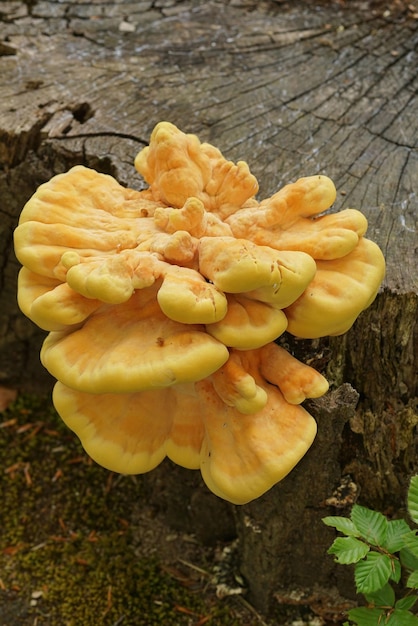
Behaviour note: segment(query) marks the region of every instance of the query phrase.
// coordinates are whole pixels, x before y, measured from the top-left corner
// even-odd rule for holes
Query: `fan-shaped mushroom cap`
[[[287,319],[283,311],[274,308],[266,304],[240,296],[229,295],[227,313],[221,320],[207,325],[205,331],[227,346],[243,350],[258,348],[276,339],[287,329]]]
[[[286,476],[308,450],[316,434],[316,423],[306,410],[292,403],[301,402],[308,397],[318,397],[328,390],[328,383],[321,375],[310,367],[299,362],[275,344],[269,344],[261,349],[244,352],[233,352],[227,363],[210,377],[195,384],[203,405],[207,407],[206,414],[210,411],[210,419],[205,419],[205,435],[201,451],[201,472],[206,483],[215,494],[236,504],[243,504],[261,495],[277,482]]]
[[[289,394],[292,386],[305,389],[307,396],[317,395],[323,387],[323,378],[308,366],[299,363],[276,346],[266,351],[232,352],[228,362],[211,376],[201,381],[135,393],[114,393],[92,394],[72,389],[59,382],[54,389],[54,404],[67,425],[76,432],[87,452],[98,462],[109,469],[123,473],[137,473],[152,470],[166,455],[179,465],[190,468],[201,468],[203,478],[214,493],[236,504],[242,504],[262,494],[291,470],[310,447],[316,432],[316,423],[305,410],[286,401],[278,387],[269,383],[265,375],[276,377],[275,366],[280,362],[286,373],[281,379]],[[262,372],[264,356],[270,356],[273,364]],[[288,373],[292,367],[295,377],[291,380]],[[303,369],[303,379],[297,382]]]
[[[180,230],[186,231],[195,237],[200,238],[204,236],[216,237],[223,236],[232,236],[232,232],[229,226],[213,213],[207,212],[202,201],[194,197],[187,199],[183,207],[178,209],[171,207],[160,207],[155,210],[154,215],[154,223],[162,230],[167,233],[173,233]]]
[[[100,301],[93,299],[87,299],[72,290],[67,283],[63,283],[56,279],[37,274],[24,267],[19,271],[18,282],[18,304],[23,313],[32,320],[41,328],[45,330],[61,330],[69,326],[81,323],[101,305]]]
[[[354,250],[344,257],[330,261],[317,261],[318,270],[315,276],[305,291],[293,304],[286,308],[285,312],[288,319],[288,329],[293,335],[304,338],[314,338],[329,335],[339,335],[348,331],[360,313],[370,305],[374,299],[385,274],[385,263],[383,255],[378,246],[369,240],[362,238]]]
[[[253,414],[264,408],[267,402],[267,394],[264,388],[257,384],[253,375],[248,372],[246,368],[245,355],[237,352],[232,352],[227,362],[211,376],[211,382],[214,389],[219,397],[227,406],[232,407],[242,414]]]
[[[168,205],[181,208],[191,196],[202,201],[206,209],[217,214],[222,218],[239,208],[258,192],[258,184],[245,162],[233,163],[224,159],[219,150],[208,144],[202,144],[195,135],[183,133],[173,125],[167,122],[159,122],[152,132],[149,146],[143,149],[135,158],[135,167],[149,184],[154,197]]]
[[[301,403],[307,398],[315,398],[324,394],[328,389],[328,383],[322,375],[312,368],[300,362],[286,351],[274,343],[270,343],[256,350],[244,351],[231,350],[229,360],[210,377],[218,394],[228,406],[233,406],[243,413],[254,413],[262,407],[261,400],[264,396],[264,404],[266,400],[266,396],[257,392],[253,386],[261,383],[261,389],[265,380],[278,387],[285,398],[291,404]],[[249,383],[248,376],[253,377],[253,384]]]
[[[207,282],[197,271],[185,268],[181,268],[174,266],[165,273],[164,279],[157,295],[158,302],[163,312],[171,319],[188,324],[198,323],[203,324],[210,324],[218,322],[224,318],[227,312],[227,300],[224,294],[213,285]]]
[[[211,178],[212,168],[209,158],[202,151],[199,139],[194,135],[183,133],[172,124],[165,122],[159,122],[152,132],[149,145],[139,152],[135,159],[135,166],[149,185],[151,190],[156,198],[166,204],[179,208],[183,206],[189,197],[199,197]]]
[[[336,192],[333,182],[327,176],[312,176],[299,179],[294,183],[287,185],[270,198],[261,202],[257,212],[249,208],[237,212],[226,219],[235,237],[245,237],[257,244],[283,250],[295,250],[305,252],[316,259],[332,259],[344,256],[354,248],[367,228],[367,220],[360,212],[350,209],[333,214],[316,217],[321,213],[329,209],[335,200]]]
[[[228,360],[228,351],[226,347],[204,332],[204,328],[196,325],[185,326],[169,319],[161,312],[156,301],[156,290],[151,288],[136,292],[128,302],[115,307],[104,306],[81,326],[62,331],[51,332],[44,342],[41,352],[42,363],[54,377],[70,387],[91,393],[102,393],[107,392],[124,393],[168,386],[198,380],[209,375]]]
[[[283,307],[282,303],[293,302],[303,291],[313,277],[316,271],[316,265],[313,259],[303,252],[287,251],[281,252],[266,246],[259,246],[244,239],[237,239],[230,237],[219,237],[215,238],[203,237],[199,243],[199,271],[221,290],[230,293],[245,293],[261,290],[252,294],[255,300],[258,293],[265,295],[259,299],[273,304],[279,308]]]
[[[300,404],[307,398],[319,398],[327,392],[329,387],[328,382],[321,374],[311,367],[304,364],[290,354],[285,350],[273,342],[264,346],[261,351],[260,364],[260,370],[261,374],[265,379],[278,386],[286,401],[292,404]]]
[[[317,429],[315,420],[300,406],[288,404],[278,389],[272,386],[266,385],[267,402],[263,409],[252,415],[233,415],[232,419],[226,420],[227,413],[234,412],[226,406],[217,395],[213,394],[210,382],[205,380],[198,384],[202,403],[211,407],[211,419],[206,421],[206,436],[202,444],[200,466],[203,479],[213,493],[235,504],[244,504],[260,496],[287,475],[306,453],[315,438]]]
[[[66,271],[61,265],[62,255],[68,251],[76,251],[82,257],[100,253],[115,254],[124,249],[132,249],[137,247],[139,242],[149,239],[156,231],[152,218],[137,219],[142,214],[150,215],[157,205],[140,192],[122,187],[110,176],[98,173],[82,166],[76,166],[64,174],[59,174],[41,186],[26,204],[20,216],[19,225],[14,234],[16,253],[20,262],[28,268],[41,275],[64,279]]]
[[[53,398],[54,404],[63,420],[78,436],[88,454],[98,463],[110,470],[125,474],[136,474],[150,471],[160,463],[167,454],[174,462],[190,469],[198,469],[200,464],[200,450],[204,434],[204,426],[200,417],[201,409],[198,405],[194,386],[189,384],[137,393],[114,393],[92,394],[74,390],[59,382],[54,387]]]

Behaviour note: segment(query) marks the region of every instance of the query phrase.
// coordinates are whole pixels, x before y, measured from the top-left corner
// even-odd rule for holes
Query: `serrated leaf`
[[[387,583],[380,589],[373,593],[368,594],[364,594],[366,599],[368,603],[374,607],[379,608],[387,608],[395,606],[395,593],[391,585]]]
[[[389,556],[374,552],[370,552],[365,559],[357,563],[355,569],[355,579],[357,591],[360,593],[367,594],[375,592],[384,586],[389,580],[392,570],[391,560]]]
[[[385,617],[385,611],[381,609],[376,608],[372,609],[364,607],[359,607],[349,610],[348,613],[349,619],[360,626],[381,626]]]
[[[336,562],[343,564],[350,564],[355,563],[364,558],[370,549],[368,545],[361,541],[353,537],[338,537],[328,550],[329,555],[334,553]]]
[[[360,534],[356,528],[354,524],[350,519],[346,517],[333,516],[329,516],[322,519],[323,523],[329,526],[333,527],[338,531],[348,536],[358,537]]]
[[[383,546],[387,551],[392,553],[397,552],[404,547],[404,535],[411,531],[411,529],[404,519],[397,520],[392,520],[387,523],[387,529],[386,540]]]
[[[412,572],[408,578],[406,584],[407,587],[410,588],[418,589],[418,570],[413,572]]]
[[[382,622],[387,626],[418,626],[418,617],[406,610],[399,609],[395,609],[390,615],[386,622]]]
[[[387,528],[388,522],[384,515],[380,513],[359,505],[354,505],[351,514],[351,519],[363,538],[370,543],[376,546],[383,546],[386,540]]]
[[[418,524],[418,474],[417,476],[412,477],[409,488],[408,493],[407,501],[408,507],[408,511],[411,517],[415,524]]]
[[[404,544],[405,548],[407,548],[414,556],[418,558],[418,540],[417,531],[410,531],[410,532],[404,535]]]
[[[408,610],[412,608],[418,599],[418,598],[415,594],[415,596],[407,596],[398,600],[395,604],[395,607],[401,609]]]
[[[399,554],[401,563],[404,568],[411,571],[418,570],[418,557],[411,553],[407,548],[402,548]]]
[[[391,565],[392,569],[390,577],[390,579],[397,583],[400,581],[401,575],[402,574],[401,565],[398,559],[394,558],[395,559],[391,559]]]

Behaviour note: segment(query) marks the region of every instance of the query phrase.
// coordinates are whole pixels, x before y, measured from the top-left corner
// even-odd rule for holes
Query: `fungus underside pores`
[[[299,179],[261,202],[255,200],[259,185],[245,162],[231,163],[216,148],[164,121],[155,126],[149,145],[136,156],[135,167],[149,185],[143,192],[122,187],[114,178],[79,165],[41,185],[23,209],[15,235],[15,252],[22,266],[18,282],[18,301],[22,312],[48,333],[41,351],[41,362],[57,380],[53,394],[54,406],[94,460],[117,473],[141,473],[151,470],[167,456],[183,467],[200,469],[207,486],[217,495],[239,505],[255,499],[284,477],[308,450],[316,434],[316,422],[300,404],[307,398],[321,397],[329,388],[326,379],[311,367],[300,362],[273,341],[286,330],[297,337],[308,338],[342,334],[350,328],[361,311],[372,304],[384,275],[385,263],[379,247],[364,237],[368,221],[354,208],[326,214],[337,196],[331,179],[319,175]]]

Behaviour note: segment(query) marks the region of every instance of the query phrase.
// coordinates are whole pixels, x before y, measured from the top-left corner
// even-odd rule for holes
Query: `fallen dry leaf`
[[[12,402],[16,400],[17,394],[17,389],[12,389],[5,387],[0,387],[0,412],[6,410]]]

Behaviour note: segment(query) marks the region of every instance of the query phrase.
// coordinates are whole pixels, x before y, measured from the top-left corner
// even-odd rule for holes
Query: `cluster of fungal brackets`
[[[316,434],[316,422],[300,404],[327,391],[328,381],[314,369],[300,362],[273,341],[286,330],[301,339],[342,334],[350,328],[360,312],[371,304],[384,277],[385,261],[378,246],[364,237],[368,221],[357,209],[325,214],[337,196],[331,179],[318,175],[299,179],[259,203],[255,198],[259,185],[245,162],[228,162],[216,148],[164,121],[155,126],[149,145],[136,156],[135,167],[150,186],[142,192],[123,187],[113,178],[79,165],[41,185],[23,209],[15,235],[15,252],[22,266],[18,282],[18,303],[24,314],[49,333],[40,352],[42,363],[57,380],[53,394],[54,406],[68,426],[76,432],[90,457],[110,470],[126,474],[147,472],[167,456],[182,467],[200,469],[205,483],[216,495],[240,505],[256,498],[282,479],[306,453]]]

